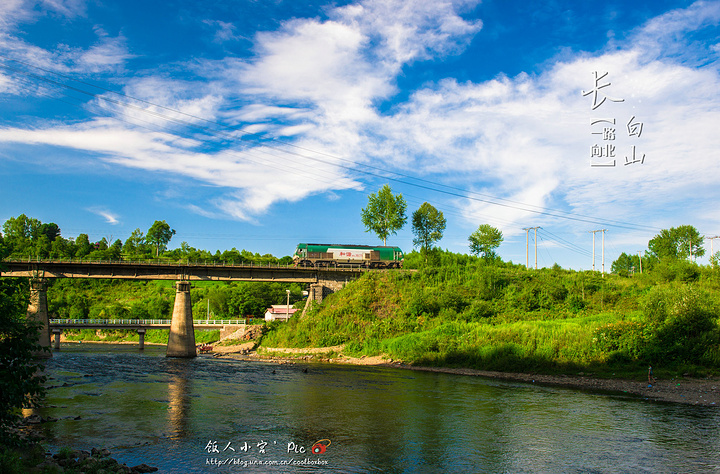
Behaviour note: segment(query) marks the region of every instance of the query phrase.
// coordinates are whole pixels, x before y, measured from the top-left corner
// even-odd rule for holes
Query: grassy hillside
[[[649,275],[637,275],[632,278],[556,269],[529,270],[500,262],[487,262],[467,256],[443,253],[437,266],[421,268],[414,272],[370,272],[329,298],[305,316],[276,327],[262,339],[265,347],[299,347],[345,345],[347,354],[370,356],[381,354],[415,364],[453,366],[506,371],[569,372],[589,371],[598,374],[635,375],[645,373],[649,362],[662,373],[715,373],[720,360],[719,300],[720,272],[680,261]]]

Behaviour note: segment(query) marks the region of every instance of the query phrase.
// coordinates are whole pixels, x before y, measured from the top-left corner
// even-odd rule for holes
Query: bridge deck
[[[75,261],[64,260],[4,260],[0,276],[7,277],[51,278],[79,278],[194,281],[243,281],[316,283],[320,280],[330,279],[334,280],[351,279],[368,270],[359,267],[321,268],[306,268],[287,265],[220,264],[188,263],[144,262]]]

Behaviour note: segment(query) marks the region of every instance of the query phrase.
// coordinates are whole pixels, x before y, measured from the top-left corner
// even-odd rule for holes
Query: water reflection
[[[286,365],[201,358],[190,360],[165,358],[162,352],[156,353],[62,353],[48,362],[58,388],[51,390],[42,417],[53,416],[61,421],[48,425],[50,446],[107,447],[123,462],[156,464],[164,472],[208,472],[206,444],[214,440],[221,451],[214,456],[261,460],[319,458],[308,454],[312,445],[320,439],[331,439],[331,445],[322,457],[335,472],[479,472],[544,472],[601,470],[610,466],[620,471],[709,471],[720,466],[720,450],[717,445],[720,417],[713,409],[646,402],[626,397],[603,395],[453,375],[378,368],[318,365]],[[212,467],[211,472],[288,472],[287,467]],[[304,453],[287,453],[288,442],[304,449]],[[261,454],[256,446],[267,442],[266,453]],[[247,442],[248,451],[238,449]]]
[[[168,388],[168,408],[167,412],[168,416],[168,423],[169,437],[172,439],[178,439],[188,437],[188,421],[192,416],[192,406],[190,394],[192,381],[191,380],[191,371],[189,365],[193,362],[186,359],[168,359],[168,365],[167,370],[169,375]]]

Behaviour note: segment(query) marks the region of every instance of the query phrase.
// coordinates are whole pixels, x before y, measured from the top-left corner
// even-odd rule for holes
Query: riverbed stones
[[[132,472],[143,473],[147,473],[154,472],[158,470],[158,468],[149,466],[143,463],[137,466],[131,468]]]
[[[109,457],[111,453],[108,449],[102,448],[92,448],[91,452],[76,450],[71,451],[64,449],[57,453],[51,456],[48,454],[43,462],[36,467],[37,472],[104,472],[118,474],[135,474],[156,472],[159,469],[143,463],[133,467],[130,467],[125,464],[121,464],[116,460]]]

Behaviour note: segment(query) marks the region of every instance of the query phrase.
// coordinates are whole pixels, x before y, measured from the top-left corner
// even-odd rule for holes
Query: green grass
[[[559,269],[527,270],[507,264],[488,265],[470,259],[461,264],[446,261],[443,267],[423,268],[416,272],[369,273],[328,298],[302,318],[293,318],[288,323],[272,326],[261,342],[264,347],[323,347],[345,344],[344,354],[353,356],[381,354],[413,364],[475,368],[488,370],[557,373],[591,372],[600,376],[644,377],[649,362],[664,376],[686,373],[713,374],[720,363],[719,303],[716,274],[705,271],[701,279],[693,282],[663,281],[652,275],[631,279],[608,274],[604,278],[596,272],[576,272]]]

